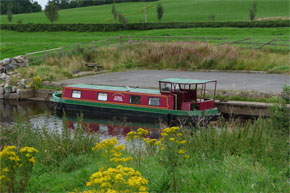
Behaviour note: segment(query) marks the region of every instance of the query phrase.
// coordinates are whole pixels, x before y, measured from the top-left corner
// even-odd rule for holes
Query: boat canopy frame
[[[194,79],[176,78],[166,78],[168,79],[163,79],[159,80],[159,88],[161,93],[170,93],[183,92],[183,93],[195,90],[197,93],[198,86],[201,85],[200,101],[206,98],[206,85],[212,83],[214,83],[214,86],[213,99],[215,102],[217,84],[217,80],[198,80]]]

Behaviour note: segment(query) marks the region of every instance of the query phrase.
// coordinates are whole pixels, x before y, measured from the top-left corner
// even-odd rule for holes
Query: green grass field
[[[20,32],[1,30],[1,46],[0,59],[21,55],[31,52],[38,51],[45,49],[50,49],[74,44],[91,42],[94,40],[101,40],[110,37],[117,37],[121,35],[126,36],[187,36],[229,37],[231,41],[238,40],[245,38],[253,37],[255,42],[266,42],[271,40],[274,38],[285,39],[289,38],[289,28],[241,28],[191,28],[187,29],[167,29],[144,31],[130,31],[108,32]]]
[[[162,22],[172,22],[183,21],[187,22],[194,21],[208,21],[209,15],[214,14],[216,17],[216,21],[234,21],[249,20],[249,9],[253,1],[254,0],[161,0],[165,11]],[[63,10],[59,11],[59,20],[55,23],[113,23],[113,17],[111,13],[112,5],[103,5],[101,6],[95,6],[71,9]],[[289,1],[285,0],[259,0],[257,6],[257,18],[282,16],[283,17],[289,17]],[[124,3],[116,4],[116,9],[125,15],[129,22],[144,22],[144,12],[141,11],[144,7],[144,2],[135,2],[133,3]],[[24,23],[50,23],[43,13],[32,13],[30,14],[19,14],[13,16],[13,23],[16,23],[18,19],[22,19]],[[156,6],[160,2],[148,2],[145,6],[152,6],[147,11],[148,22],[157,22]],[[4,24],[8,23],[7,15],[1,15],[1,23]]]

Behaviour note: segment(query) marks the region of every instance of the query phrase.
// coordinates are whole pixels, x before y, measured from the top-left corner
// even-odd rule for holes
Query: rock
[[[25,85],[24,88],[29,89],[30,87],[30,85]]]
[[[50,85],[55,87],[62,86],[62,83],[56,82],[51,82]]]
[[[2,87],[0,87],[0,94],[1,96],[4,92],[4,88]]]
[[[19,100],[19,95],[16,93],[5,93],[4,96],[5,99],[15,100]]]
[[[8,74],[6,75],[11,75],[16,73],[11,71],[6,73]]]
[[[4,80],[6,76],[6,74],[5,73],[1,73],[0,76],[0,80]]]
[[[5,58],[7,59],[0,60],[0,64],[4,66],[4,65],[8,65],[10,62],[11,61],[10,58]]]
[[[5,69],[6,67],[6,72],[13,71],[14,70],[18,67],[16,63],[11,63],[7,65],[6,65]]]
[[[16,93],[18,94],[19,98],[20,99],[24,99],[31,98],[35,96],[35,93],[33,89],[17,89]]]
[[[26,79],[21,79],[19,82],[21,86],[25,86],[26,82]]]
[[[11,93],[16,93],[16,88],[17,90],[16,86],[12,86]]]
[[[79,70],[75,70],[74,69],[73,74],[76,74],[80,72]]]
[[[9,86],[5,86],[7,87],[4,87],[4,93],[6,94],[7,93],[11,93],[12,89],[13,88]]]
[[[44,81],[43,80],[42,85],[47,86],[51,85],[50,84],[50,82],[48,81]]]

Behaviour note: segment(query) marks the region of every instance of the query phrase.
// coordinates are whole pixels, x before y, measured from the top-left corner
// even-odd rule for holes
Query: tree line
[[[109,4],[127,2],[148,2],[159,1],[157,0],[50,0],[50,2],[54,3],[59,10],[63,9],[67,9],[79,7],[83,7],[99,5]]]
[[[6,14],[11,11],[13,14],[28,13],[37,12],[41,12],[42,8],[41,7],[38,3],[37,1],[29,0],[1,0],[0,3],[0,14],[2,15]]]

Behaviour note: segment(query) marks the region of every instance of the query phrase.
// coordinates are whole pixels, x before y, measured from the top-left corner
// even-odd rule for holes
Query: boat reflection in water
[[[125,139],[127,135],[130,131],[137,131],[138,128],[142,128],[148,131],[150,133],[145,137],[150,138],[159,138],[160,136],[161,130],[161,126],[157,124],[150,124],[134,122],[135,123],[124,121],[111,120],[95,119],[91,119],[85,118],[78,120],[78,118],[74,116],[67,116],[64,120],[66,123],[67,127],[73,131],[79,127],[83,129],[88,132],[98,132],[100,135],[100,140],[103,140],[108,138],[117,137],[118,141],[121,143],[125,143]]]

